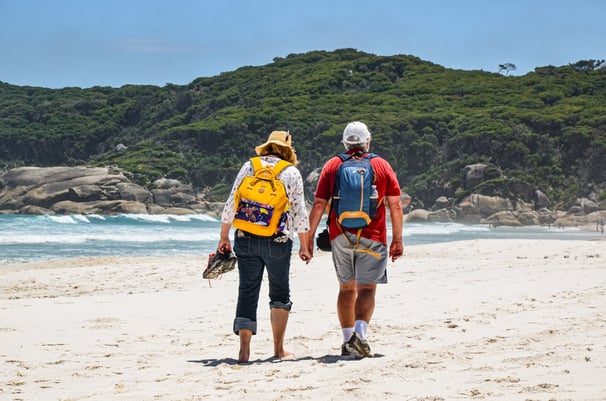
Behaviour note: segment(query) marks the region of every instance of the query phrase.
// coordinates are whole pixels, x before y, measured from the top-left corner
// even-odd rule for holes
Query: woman
[[[269,284],[270,316],[274,345],[274,357],[282,359],[293,355],[284,349],[283,343],[289,314],[291,308],[289,275],[294,233],[298,233],[300,246],[299,257],[308,264],[312,256],[308,239],[309,223],[305,206],[303,182],[300,172],[294,166],[298,162],[292,143],[292,136],[286,131],[273,131],[265,143],[256,147],[256,153],[260,158],[263,166],[274,166],[282,159],[292,164],[285,168],[276,177],[284,183],[290,207],[286,215],[286,224],[281,224],[277,232],[268,236],[256,235],[241,229],[236,229],[234,236],[234,248],[238,261],[239,280],[238,299],[233,328],[234,333],[240,337],[239,363],[247,363],[250,357],[250,343],[257,330],[257,307],[264,270],[267,269]],[[221,217],[222,224],[218,250],[223,253],[232,251],[229,234],[237,210],[236,199],[240,185],[246,177],[254,174],[252,162],[248,160],[241,168],[235,180]]]

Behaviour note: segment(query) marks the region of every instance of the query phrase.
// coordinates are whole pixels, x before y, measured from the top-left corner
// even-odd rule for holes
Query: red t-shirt
[[[400,196],[400,187],[395,173],[390,164],[384,159],[380,157],[375,157],[370,160],[374,173],[374,183],[377,189],[379,202],[376,215],[368,226],[363,229],[361,235],[362,237],[387,244],[386,222],[386,196]],[[338,168],[342,162],[337,155],[328,161],[324,166],[320,175],[315,194],[317,198],[329,200],[332,198],[336,175]],[[329,226],[330,238],[331,240],[341,234],[341,230],[347,230],[337,225],[334,211],[330,217]],[[358,229],[349,229],[350,232],[357,233]],[[349,151],[350,155],[356,151]]]

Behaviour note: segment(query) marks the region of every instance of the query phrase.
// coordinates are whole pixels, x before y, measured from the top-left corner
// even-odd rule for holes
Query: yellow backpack
[[[235,194],[235,203],[236,207],[233,225],[236,228],[258,236],[270,237],[283,230],[286,224],[287,214],[289,207],[289,202],[284,183],[277,178],[280,172],[292,164],[281,159],[275,166],[268,165],[263,167],[260,156],[250,159],[254,170],[254,174],[244,178]]]

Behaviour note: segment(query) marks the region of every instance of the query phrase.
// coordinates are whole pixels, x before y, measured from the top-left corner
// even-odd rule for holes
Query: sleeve
[[[400,196],[401,192],[398,180],[395,172],[388,161],[380,157],[378,157],[371,160],[375,172],[379,174],[381,178],[380,181],[385,183],[382,187],[379,194],[381,197],[386,196]]]
[[[395,172],[389,163],[389,162],[385,161],[388,179],[387,184],[386,196],[401,196],[401,191],[400,186]]]
[[[235,194],[241,183],[246,176],[252,174],[253,170],[252,165],[250,161],[244,163],[239,172],[233,184],[229,197],[225,203],[223,211],[221,217],[221,222],[227,224],[232,224],[235,214]]]
[[[304,195],[304,188],[302,176],[296,167],[292,166],[287,168],[283,173],[288,173],[288,177],[286,181],[286,188],[290,203],[290,208],[289,217],[292,231],[297,233],[309,231],[310,228]]]

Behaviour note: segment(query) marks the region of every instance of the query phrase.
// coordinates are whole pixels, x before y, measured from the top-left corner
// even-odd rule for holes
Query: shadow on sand
[[[197,363],[207,367],[216,367],[222,365],[250,365],[270,363],[280,363],[306,361],[316,361],[320,363],[329,364],[335,363],[341,361],[358,361],[363,359],[357,359],[351,356],[331,355],[325,355],[318,357],[312,357],[312,356],[288,358],[284,359],[274,357],[252,360],[246,363],[239,363],[235,358],[211,359],[188,360],[189,363]],[[372,358],[379,358],[384,356],[381,354],[375,354]]]

